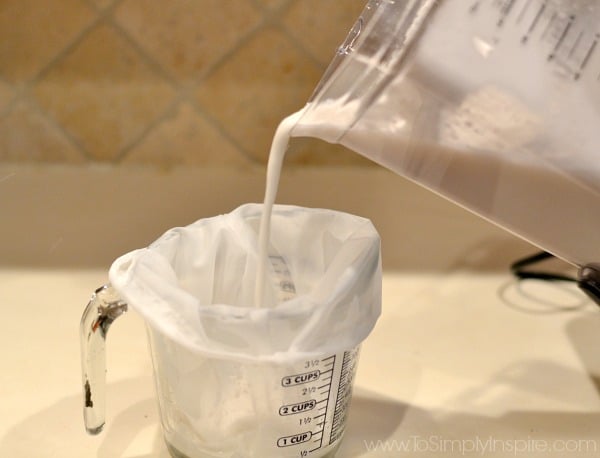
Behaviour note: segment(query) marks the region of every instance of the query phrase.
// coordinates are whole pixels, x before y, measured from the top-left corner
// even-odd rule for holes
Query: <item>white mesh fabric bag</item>
[[[131,306],[141,314],[150,327],[178,343],[209,356],[250,361],[275,361],[293,354],[300,357],[333,353],[355,347],[370,333],[380,313],[381,295],[380,239],[370,220],[337,211],[278,205],[273,208],[265,298],[265,302],[258,307],[253,304],[258,262],[258,229],[263,205],[247,203],[228,214],[200,220],[186,227],[171,229],[147,248],[134,251],[119,258],[112,265],[109,274],[112,285]],[[295,291],[292,299],[281,301],[281,291]]]

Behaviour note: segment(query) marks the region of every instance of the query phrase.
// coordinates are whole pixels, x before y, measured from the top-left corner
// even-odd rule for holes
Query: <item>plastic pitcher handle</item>
[[[87,432],[94,435],[101,432],[105,423],[105,400],[106,366],[105,341],[108,330],[114,320],[127,311],[127,303],[121,300],[117,293],[111,285],[107,284],[97,289],[92,296],[84,311],[80,325],[80,337],[82,365],[82,377],[84,400],[84,421]]]

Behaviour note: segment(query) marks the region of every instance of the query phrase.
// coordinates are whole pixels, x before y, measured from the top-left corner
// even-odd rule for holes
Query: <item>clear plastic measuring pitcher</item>
[[[313,95],[301,119],[292,131],[292,136],[311,136],[342,144],[449,199],[577,266],[600,261],[600,2],[596,0],[567,1],[563,0],[371,0],[345,41]]]
[[[381,270],[379,237],[369,220],[335,211],[276,205],[273,212],[269,253],[270,269],[267,274],[271,287],[266,290],[264,307],[255,307],[253,303],[258,258],[257,237],[262,205],[247,204],[226,215],[201,220],[184,228],[171,229],[149,247],[126,254],[114,262],[109,272],[110,284],[96,291],[83,316],[81,326],[85,424],[88,432],[99,433],[104,425],[105,356],[103,343],[110,325],[129,305],[142,315],[147,324],[162,425],[167,446],[174,457],[202,458],[207,457],[332,457],[339,446],[344,431],[361,341],[370,333],[381,311]]]

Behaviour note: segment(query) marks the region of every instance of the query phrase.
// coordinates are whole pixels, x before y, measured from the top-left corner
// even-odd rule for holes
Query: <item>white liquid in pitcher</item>
[[[303,114],[306,108],[302,109],[282,120],[277,129],[273,139],[269,155],[267,170],[266,188],[260,224],[259,237],[258,265],[254,301],[255,307],[261,307],[264,301],[265,273],[267,267],[271,220],[272,209],[274,204],[279,184],[282,165],[290,138],[290,134],[292,129]]]
[[[558,149],[528,147],[540,135],[541,122],[519,109],[522,105],[510,99],[510,93],[499,93],[484,88],[466,97],[461,105],[440,113],[433,127],[437,131],[429,138],[414,138],[410,104],[403,118],[402,90],[411,88],[389,87],[385,97],[381,97],[354,123],[347,122],[357,112],[353,102],[334,101],[321,104],[307,113],[294,129],[294,136],[311,136],[338,143],[443,196],[539,247],[573,264],[584,265],[600,258],[600,205],[600,191],[591,178],[600,173],[593,163],[591,151],[579,150],[572,154],[557,154]],[[503,113],[481,116],[482,108],[495,105],[489,101],[502,103]],[[503,127],[511,135],[497,136],[493,128]],[[398,86],[408,83],[399,80]],[[553,131],[561,132],[558,126]]]

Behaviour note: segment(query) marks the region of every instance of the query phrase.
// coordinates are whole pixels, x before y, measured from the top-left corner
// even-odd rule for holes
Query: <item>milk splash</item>
[[[268,248],[270,236],[271,216],[279,184],[282,165],[291,135],[291,131],[307,109],[305,107],[282,120],[276,130],[270,149],[268,162],[265,194],[259,230],[258,265],[255,292],[254,303],[255,307],[260,307],[264,299],[265,274],[268,258]]]

